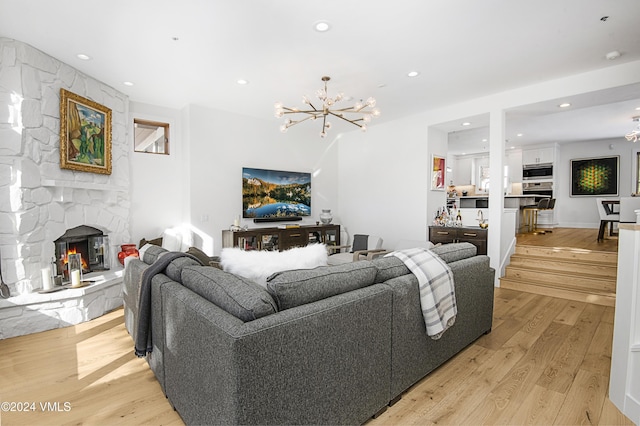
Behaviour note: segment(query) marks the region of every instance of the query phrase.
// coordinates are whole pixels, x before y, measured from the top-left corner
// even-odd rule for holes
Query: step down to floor
[[[506,267],[504,276],[500,279],[501,287],[511,289],[607,306],[615,306],[615,298],[617,267],[617,253],[586,250],[562,247],[552,247],[521,245],[517,245],[515,252],[510,259],[510,264]]]
[[[500,284],[501,288],[509,289],[544,295],[577,301],[612,307],[615,307],[615,293],[607,293],[585,292],[577,290],[570,290],[547,286],[543,283],[526,283],[505,278],[500,278]]]
[[[514,265],[508,265],[505,270],[504,278],[508,278],[514,280],[519,280],[527,282],[541,282],[548,286],[553,286],[568,289],[577,289],[588,292],[592,291],[596,292],[615,293],[616,289],[616,281],[615,277],[607,276],[599,276],[562,271],[562,270],[523,267]]]
[[[511,256],[510,262],[509,266],[519,267],[524,269],[554,271],[583,276],[606,278],[615,278],[617,274],[617,265],[605,263],[577,261],[573,261],[560,258],[547,258],[540,256],[524,256],[516,254]]]
[[[617,265],[617,253],[613,252],[595,251],[582,249],[563,247],[553,247],[522,245],[517,245],[515,253],[519,255],[550,257],[557,259],[567,259],[588,262],[594,262]]]

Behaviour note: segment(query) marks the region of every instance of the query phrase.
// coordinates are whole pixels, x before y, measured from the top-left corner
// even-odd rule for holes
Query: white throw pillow
[[[254,281],[266,288],[266,280],[272,273],[295,269],[311,269],[320,266],[326,266],[328,256],[326,246],[322,244],[311,244],[305,247],[293,248],[282,252],[270,251],[245,251],[238,248],[224,248],[221,252],[220,263],[224,271],[238,275]]]

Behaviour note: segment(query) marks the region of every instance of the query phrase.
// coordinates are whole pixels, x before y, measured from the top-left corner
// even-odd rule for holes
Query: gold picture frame
[[[112,114],[111,109],[61,88],[60,95],[60,168],[102,174],[111,174],[112,168],[111,160]]]

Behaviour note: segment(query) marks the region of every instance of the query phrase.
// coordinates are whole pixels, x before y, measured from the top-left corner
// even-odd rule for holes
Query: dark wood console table
[[[441,243],[444,244],[458,242],[468,242],[476,246],[478,255],[487,255],[487,237],[488,231],[479,227],[455,227],[433,226],[429,226],[429,241],[435,244]]]
[[[222,247],[238,247],[245,250],[260,250],[281,251],[295,247],[301,247],[313,243],[323,243],[329,246],[336,246],[340,245],[340,225],[310,225],[292,226],[290,225],[285,228],[275,227],[255,228],[238,231],[222,230]]]

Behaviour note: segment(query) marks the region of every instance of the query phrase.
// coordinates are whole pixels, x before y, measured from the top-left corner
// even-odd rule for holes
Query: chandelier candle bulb
[[[366,131],[367,127],[365,123],[370,122],[372,117],[379,116],[381,112],[377,109],[366,109],[373,108],[376,104],[376,100],[372,97],[367,98],[365,102],[356,102],[354,106],[341,108],[336,106],[338,102],[342,101],[345,97],[343,93],[339,93],[333,98],[328,96],[327,89],[327,83],[331,77],[325,76],[321,79],[324,83],[324,88],[317,91],[316,96],[323,103],[318,109],[306,95],[302,97],[302,102],[311,108],[302,110],[295,108],[285,107],[280,101],[274,104],[276,118],[280,118],[287,114],[307,114],[307,116],[298,120],[286,119],[283,125],[280,126],[281,132],[286,133],[288,128],[309,119],[314,120],[322,117],[323,125],[320,135],[321,138],[325,138],[329,129],[331,128],[331,123],[327,121],[327,116],[331,115],[341,119],[361,128],[362,131]],[[350,114],[360,114],[359,118]]]

